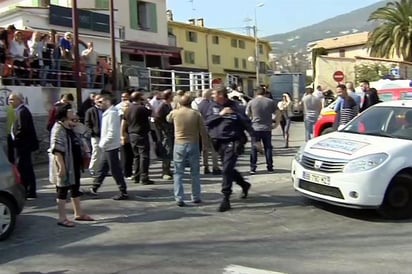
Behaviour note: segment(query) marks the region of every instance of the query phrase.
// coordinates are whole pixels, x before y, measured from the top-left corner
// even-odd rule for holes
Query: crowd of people
[[[362,80],[360,83],[362,93],[356,92],[353,82],[348,82],[345,84],[339,84],[336,88],[336,96],[334,96],[332,91],[322,91],[321,85],[317,87],[316,92],[312,88],[308,88],[301,101],[304,109],[305,137],[305,141],[307,141],[313,137],[313,131],[314,125],[318,118],[321,111],[322,107],[326,106],[336,99],[336,103],[333,109],[337,114],[335,117],[333,128],[336,130],[339,126],[343,126],[345,125],[360,113],[375,104],[379,103],[380,101],[376,88],[371,88],[368,80]]]
[[[67,32],[61,37],[53,30],[46,32],[35,31],[31,32],[17,30],[13,25],[9,25],[8,27],[0,31],[0,68],[3,84],[22,85],[56,86],[75,87],[73,76],[74,54],[73,38],[71,33]],[[85,87],[91,88],[96,87],[101,87],[108,78],[105,74],[103,64],[100,64],[98,53],[94,50],[93,43],[89,42],[86,49],[80,52],[80,62],[84,65]],[[26,36],[31,33],[30,39]]]
[[[252,150],[250,157],[250,174],[254,175],[257,170],[257,156],[259,143],[263,143],[267,172],[274,172],[272,149],[272,129],[277,106],[264,89],[257,87],[255,97],[244,106],[240,100],[231,100],[227,88],[220,86],[213,89],[199,91],[196,98],[187,92],[158,91],[146,99],[142,90],[130,89],[122,93],[121,100],[117,105],[112,92],[103,90],[99,93],[91,93],[78,110],[73,110],[73,94],[63,94],[50,110],[47,126],[50,136],[49,160],[50,182],[56,186],[58,215],[58,224],[65,227],[75,227],[75,221],[93,221],[92,217],[83,212],[80,202],[80,196],[84,194],[94,196],[98,196],[106,176],[112,176],[120,192],[112,198],[116,200],[128,200],[128,183],[132,182],[147,185],[155,184],[151,177],[149,168],[154,159],[150,159],[152,145],[157,157],[162,163],[162,179],[173,181],[174,197],[177,206],[182,207],[186,205],[183,184],[185,169],[189,166],[192,185],[191,194],[191,201],[197,204],[202,203],[202,195],[200,174],[201,158],[203,162],[203,173],[215,176],[221,175],[223,199],[216,210],[223,212],[231,209],[230,201],[233,181],[241,187],[241,198],[247,198],[251,186],[236,169],[237,158],[244,152],[246,142],[251,138]],[[9,97],[9,104],[14,108],[15,114],[10,124],[9,145],[9,160],[17,165],[26,189],[28,199],[36,199],[36,181],[30,154],[38,148],[36,133],[30,112],[24,104],[24,98],[21,94],[14,92]],[[88,189],[81,189],[80,180],[82,175],[93,176],[93,185]],[[74,220],[70,220],[66,214],[66,202],[69,192],[74,212]],[[212,169],[209,168],[209,156],[212,156]],[[288,106],[284,104],[286,111]]]
[[[183,184],[185,169],[189,167],[192,186],[191,191],[191,202],[198,204],[202,202],[200,167],[202,161],[204,174],[221,175],[223,198],[217,210],[223,212],[231,209],[230,201],[233,181],[241,187],[241,198],[247,198],[251,186],[236,169],[237,158],[244,153],[247,140],[251,138],[250,167],[250,175],[254,175],[258,170],[257,162],[258,152],[261,148],[266,160],[266,171],[270,173],[274,172],[272,138],[272,129],[278,125],[281,127],[286,149],[289,145],[289,131],[291,123],[291,98],[287,92],[277,104],[265,89],[260,87],[255,89],[255,96],[245,101],[239,89],[232,90],[220,85],[212,89],[201,90],[194,96],[189,92],[156,91],[146,99],[143,89],[128,89],[121,94],[121,101],[117,104],[112,92],[103,90],[99,93],[92,92],[77,111],[73,109],[74,97],[71,93],[63,94],[50,110],[46,127],[50,136],[49,160],[50,182],[56,186],[58,214],[58,225],[72,228],[76,224],[66,216],[66,202],[69,191],[72,201],[75,221],[93,221],[92,217],[84,213],[80,204],[80,195],[98,196],[106,176],[112,176],[120,192],[112,198],[116,200],[128,200],[128,183],[147,185],[155,184],[150,175],[151,155],[151,145],[162,165],[162,179],[173,181],[174,196],[177,206],[182,207],[186,205]],[[36,181],[30,154],[39,147],[31,113],[24,103],[26,98],[16,92],[12,92],[8,102],[13,109],[13,115],[8,116],[8,150],[9,161],[16,164],[26,190],[26,197],[31,200],[37,198]],[[335,127],[346,124],[360,112],[379,102],[377,92],[369,87],[369,81],[361,81],[362,95],[354,91],[352,83],[341,84],[336,87],[337,100],[334,109],[337,113]],[[305,135],[306,141],[312,138],[313,126],[317,119],[325,99],[321,97],[321,92],[308,88],[301,102],[304,109]],[[88,189],[80,189],[80,177],[87,172],[93,177],[93,185]],[[212,170],[209,164],[210,155],[212,159]]]

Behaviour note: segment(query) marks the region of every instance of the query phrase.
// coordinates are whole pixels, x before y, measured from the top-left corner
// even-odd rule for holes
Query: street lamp
[[[259,68],[260,70],[259,61],[259,47],[258,38],[257,31],[258,33],[257,22],[257,8],[263,7],[264,5],[264,3],[259,3],[255,5],[254,12],[254,26],[253,31],[254,29],[255,48],[255,60],[256,78],[257,86],[260,86],[260,73]]]

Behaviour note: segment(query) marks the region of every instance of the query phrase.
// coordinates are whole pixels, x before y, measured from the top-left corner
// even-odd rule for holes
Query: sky
[[[258,36],[262,37],[275,34],[288,32],[306,26],[311,25],[341,14],[379,2],[378,0],[261,0],[166,0],[167,8],[173,11],[174,21],[186,22],[191,18],[204,18],[206,27],[222,29],[233,32],[246,33],[245,26],[250,25],[254,25],[255,13],[255,6],[257,16]],[[263,2],[264,6],[258,8]],[[251,23],[246,23],[248,18]]]

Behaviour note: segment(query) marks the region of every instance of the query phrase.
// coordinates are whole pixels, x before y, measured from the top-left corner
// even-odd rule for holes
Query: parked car
[[[408,218],[412,216],[412,160],[410,156],[412,149],[412,100],[399,100],[380,103],[369,108],[337,131],[310,140],[299,149],[292,162],[291,173],[295,189],[302,194],[310,198],[341,206],[359,208],[375,208],[385,217],[397,219]]]
[[[334,111],[334,107],[336,103],[336,100],[322,110],[320,115],[314,126],[314,137],[326,134],[334,131],[333,126],[335,120],[336,112]],[[395,87],[393,88],[385,88],[377,91],[380,99],[380,100],[386,102],[386,101],[406,99],[412,99],[412,87],[404,88]]]
[[[13,231],[15,227],[16,221],[16,216],[21,213],[24,207],[25,201],[25,188],[21,183],[20,176],[15,166],[9,163],[7,157],[2,149],[0,149],[0,241],[7,239]]]
[[[322,109],[317,121],[314,125],[313,132],[313,136],[315,137],[329,133],[334,131],[333,126],[333,125],[335,121],[336,113],[334,109],[334,108],[336,104],[336,100]]]

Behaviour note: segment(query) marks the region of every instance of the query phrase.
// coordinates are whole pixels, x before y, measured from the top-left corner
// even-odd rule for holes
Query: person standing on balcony
[[[28,41],[30,62],[30,67],[32,68],[31,73],[31,78],[33,82],[34,85],[38,85],[43,78],[44,69],[43,52],[44,43],[42,34],[40,32],[34,31],[36,32],[33,32],[31,40]]]
[[[73,62],[73,56],[72,47],[73,49],[72,40],[72,35],[70,32],[66,32],[59,42],[59,49],[60,71],[57,73],[60,73],[62,81],[63,81],[62,86],[69,87],[73,85],[72,80],[72,74],[73,68],[72,70]]]
[[[43,61],[44,65],[43,68],[43,72],[41,80],[41,85],[44,86],[51,86],[52,84],[49,78],[49,74],[50,71],[53,67],[53,58],[55,47],[54,41],[52,39],[51,35],[48,33],[43,35],[44,46],[43,49]],[[52,75],[50,78],[53,78]]]
[[[13,40],[11,41],[9,50],[11,57],[13,61],[12,63],[14,68],[14,73],[17,79],[17,84],[21,85],[25,85],[25,81],[28,77],[27,65],[26,62],[25,57],[27,53],[27,49],[25,44],[24,41],[23,32],[19,31],[17,31]]]
[[[98,55],[95,51],[93,46],[93,42],[89,42],[87,45],[87,49],[83,50],[82,54],[81,55],[85,62],[86,67],[86,71],[87,87],[90,88],[94,88],[95,79],[96,75],[96,70],[98,59]]]

